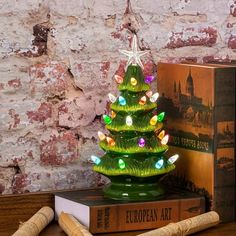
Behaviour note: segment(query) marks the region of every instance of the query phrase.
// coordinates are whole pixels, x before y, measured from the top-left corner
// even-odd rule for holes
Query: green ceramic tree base
[[[163,175],[159,176],[149,177],[144,178],[129,176],[112,176],[107,177],[112,181],[107,185],[103,188],[104,196],[115,200],[128,201],[149,201],[161,199],[164,195],[164,190],[158,182],[158,181]]]

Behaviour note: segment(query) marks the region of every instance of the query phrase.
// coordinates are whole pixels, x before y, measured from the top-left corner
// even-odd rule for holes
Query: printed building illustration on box
[[[218,211],[224,221],[229,221],[235,219],[235,142],[235,81],[235,68],[231,66],[215,65],[177,64],[159,63],[158,68],[158,89],[160,96],[158,106],[160,111],[166,111],[166,131],[170,134],[169,149],[168,153],[178,153],[180,156],[175,173],[174,181],[179,181],[179,185],[183,185],[187,188],[205,195],[210,199],[209,209],[213,209]]]

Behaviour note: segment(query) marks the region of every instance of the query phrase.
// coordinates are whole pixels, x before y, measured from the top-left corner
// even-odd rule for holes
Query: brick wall
[[[116,73],[121,75],[124,73],[125,57],[119,53],[117,49],[128,49],[131,41],[131,32],[136,32],[138,37],[140,49],[151,51],[142,58],[145,66],[145,73],[155,73],[157,61],[166,61],[177,62],[181,61],[206,62],[229,62],[236,57],[236,1],[232,0],[221,1],[209,0],[130,0],[86,0],[56,1],[44,0],[8,1],[0,0],[0,54],[1,58],[0,71],[0,194],[6,194],[41,191],[57,189],[69,189],[95,186],[103,184],[105,180],[91,170],[90,155],[102,153],[97,144],[97,130],[105,131],[100,116],[106,111],[109,92],[117,93],[116,86],[113,77]]]

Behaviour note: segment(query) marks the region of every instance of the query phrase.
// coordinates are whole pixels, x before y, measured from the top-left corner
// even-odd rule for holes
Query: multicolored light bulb
[[[154,76],[150,75],[149,75],[145,77],[145,83],[149,84],[154,80]]]
[[[164,138],[165,134],[165,130],[163,130],[158,134],[158,138],[161,140]]]
[[[107,140],[108,145],[112,146],[116,145],[115,144],[114,138],[113,140],[111,137],[106,137],[106,142]]]
[[[161,159],[157,161],[155,165],[155,166],[157,169],[161,169],[163,167],[164,161],[165,160]]]
[[[146,104],[146,100],[147,100],[146,96],[144,96],[140,98],[139,103],[141,105],[145,105]]]
[[[125,169],[126,165],[124,161],[121,159],[120,160],[119,158],[118,163],[120,169]]]
[[[138,146],[140,147],[144,147],[146,143],[145,139],[144,138],[140,138],[138,141]]]
[[[158,100],[159,94],[157,91],[156,93],[155,93],[150,97],[150,101],[153,103],[156,102],[157,98]]]
[[[150,120],[150,125],[154,126],[155,124],[156,126],[157,120],[157,115],[153,116]]]
[[[98,131],[98,136],[101,141],[105,140],[106,136],[100,131]]]
[[[136,84],[137,86],[137,81],[133,76],[130,80],[131,85],[135,86]]]
[[[109,93],[108,95],[109,99],[112,103],[115,103],[116,102],[116,98],[113,94]]]
[[[157,119],[159,122],[162,122],[165,116],[165,112],[160,112],[162,113],[158,114]]]
[[[169,135],[167,135],[169,134],[165,135],[161,141],[162,146],[163,145],[166,145],[167,144],[169,139]]]
[[[118,101],[119,99],[119,104],[123,106],[127,105],[126,104],[126,100],[123,96],[119,96]]]
[[[91,155],[91,159],[97,166],[101,161],[102,160],[98,157],[94,155]]]
[[[123,82],[123,77],[119,76],[120,75],[115,75],[114,77],[117,83],[120,84]]]
[[[146,95],[150,98],[152,96],[153,92],[150,90],[146,92]]]
[[[176,155],[171,156],[168,160],[169,163],[173,164],[179,157],[179,155],[178,154],[174,154]]]
[[[116,116],[116,114],[112,109],[111,113],[111,117],[113,120]]]
[[[112,122],[111,116],[110,118],[108,115],[103,115],[103,119],[106,125],[107,124],[111,124]]]
[[[126,119],[126,125],[128,126],[132,126],[133,123],[132,118],[131,116],[127,116]]]

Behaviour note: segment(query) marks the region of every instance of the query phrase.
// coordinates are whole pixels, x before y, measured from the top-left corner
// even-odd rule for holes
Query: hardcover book
[[[91,189],[87,190],[82,190],[67,192],[55,193],[55,209],[56,217],[58,217],[62,211],[73,215],[79,222],[87,227],[91,233],[100,233],[126,231],[151,229],[161,227],[170,223],[175,222],[201,214],[205,212],[205,198],[196,194],[185,191],[180,192],[178,191],[174,191],[166,195],[164,199],[156,201],[136,202],[125,202],[104,198],[103,193],[101,189]]]
[[[222,221],[231,221],[235,219],[235,86],[236,66],[222,65],[179,64],[159,63],[157,68],[158,70],[158,91],[161,93],[158,101],[158,108],[162,111],[166,111],[166,118],[165,123],[166,132],[170,135],[169,144],[169,153],[178,153],[180,156],[173,176],[169,176],[169,181],[173,184],[184,186],[189,190],[198,192],[209,198],[208,210],[214,210],[218,212]]]

